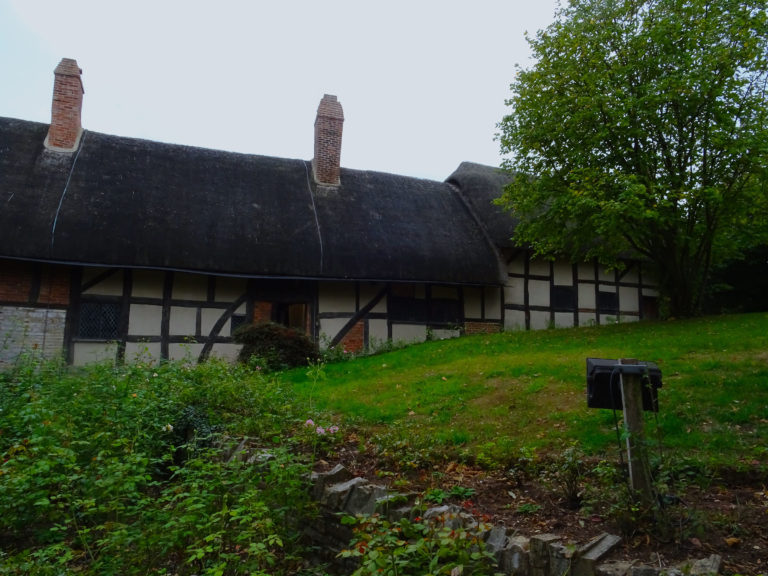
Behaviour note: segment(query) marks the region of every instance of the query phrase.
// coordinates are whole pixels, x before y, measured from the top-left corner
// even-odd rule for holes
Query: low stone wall
[[[606,562],[605,557],[621,542],[618,536],[604,533],[584,544],[573,544],[554,534],[544,534],[528,537],[510,534],[504,526],[494,526],[485,531],[483,536],[487,549],[495,555],[500,574],[518,576],[636,576],[686,575],[699,576],[719,574],[721,558],[715,555],[674,568],[660,568],[632,562]],[[337,554],[348,545],[353,535],[350,527],[341,524],[340,516],[380,513],[393,520],[411,516],[413,509],[413,499],[406,495],[392,493],[385,488],[353,475],[340,464],[328,472],[312,474],[313,496],[320,505],[320,513],[315,523],[307,527],[306,536],[317,545],[318,559],[333,566],[341,574],[353,572],[357,565],[351,560],[337,558]],[[478,526],[476,519],[461,508],[454,506],[437,506],[423,513],[424,520],[451,524],[467,528]]]

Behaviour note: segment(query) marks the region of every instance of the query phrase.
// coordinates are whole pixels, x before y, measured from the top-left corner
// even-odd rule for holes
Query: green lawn
[[[298,401],[308,403],[313,414],[328,414],[354,428],[361,438],[387,442],[407,453],[415,447],[449,457],[475,455],[500,463],[522,452],[558,450],[576,441],[587,453],[598,454],[617,449],[613,411],[586,408],[585,358],[632,358],[654,362],[662,369],[663,387],[659,392],[660,414],[646,413],[647,431],[655,443],[660,435],[666,452],[728,467],[768,461],[768,313],[699,318],[694,320],[624,324],[597,327],[470,336],[454,340],[433,341],[383,354],[324,365],[321,379],[302,368],[285,373],[282,378],[292,386]]]

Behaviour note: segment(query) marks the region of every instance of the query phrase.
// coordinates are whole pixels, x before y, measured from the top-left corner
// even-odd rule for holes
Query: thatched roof
[[[180,270],[259,277],[416,281],[477,284],[498,284],[504,281],[496,250],[474,214],[486,217],[477,207],[469,208],[474,193],[486,198],[501,193],[498,187],[457,171],[454,185],[466,179],[472,186],[462,194],[451,184],[375,172],[341,169],[341,186],[329,188],[314,184],[310,162],[204,149],[84,132],[78,149],[68,154],[47,150],[43,145],[48,125],[0,117],[0,257],[87,265]]]
[[[510,174],[499,168],[464,161],[446,181],[456,186],[486,230],[491,241],[499,248],[514,248],[518,247],[511,241],[516,222],[510,213],[494,203],[494,200],[500,196],[505,186],[511,182],[512,178]]]

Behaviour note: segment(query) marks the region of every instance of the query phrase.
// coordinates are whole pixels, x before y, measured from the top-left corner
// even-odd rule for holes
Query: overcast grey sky
[[[313,156],[313,124],[318,104],[324,93],[337,95],[345,111],[342,166],[444,180],[464,160],[493,165],[500,163],[495,125],[507,111],[504,102],[518,62],[526,68],[532,63],[524,32],[534,33],[552,22],[558,0],[390,0],[378,2],[359,0],[236,1],[160,0],[0,0],[0,115],[49,123],[54,68],[62,57],[75,58],[83,71],[84,96],[83,127],[103,133],[279,157],[309,159]]]

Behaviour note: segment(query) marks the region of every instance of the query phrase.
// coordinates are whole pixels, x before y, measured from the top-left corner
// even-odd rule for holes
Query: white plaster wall
[[[237,360],[237,357],[242,346],[238,344],[218,343],[213,346],[210,356],[224,359],[233,362]]]
[[[318,312],[344,312],[355,313],[355,287],[353,283],[320,283],[318,293]]]
[[[77,366],[81,366],[86,364],[102,362],[112,362],[116,361],[117,347],[117,343],[87,342],[78,342],[73,344],[73,364]]]
[[[550,316],[549,312],[539,311],[530,311],[530,326],[532,330],[546,329],[550,327]]]
[[[201,311],[201,333],[203,336],[207,336],[218,321],[225,311],[224,309],[203,308]],[[220,336],[229,336],[231,332],[231,317],[225,323],[219,333]]]
[[[402,342],[403,343],[422,342],[426,340],[427,332],[426,326],[422,325],[402,324],[392,324],[392,340],[396,343]]]
[[[508,282],[504,289],[505,297],[505,303],[510,304],[523,305],[525,298],[524,283],[523,279],[513,278],[508,280]]]
[[[369,345],[375,349],[378,346],[380,346],[388,340],[388,324],[386,320],[380,319],[372,319],[368,321]]]
[[[98,295],[121,296],[123,293],[123,273],[120,271],[110,276],[82,293],[89,295]],[[107,269],[96,269],[84,268],[82,283],[85,284],[89,281],[105,271]]]
[[[621,312],[639,312],[639,302],[638,291],[636,288],[624,287],[619,287],[619,296]]]
[[[196,336],[197,308],[182,307],[172,306],[170,311],[169,334],[176,336]]]
[[[578,279],[583,280],[594,280],[594,267],[593,263],[587,262],[580,262],[577,266]]]
[[[322,346],[327,346],[333,339],[348,321],[348,319],[342,318],[333,318],[329,319],[320,319],[320,339],[319,344]]]
[[[125,346],[125,358],[126,362],[140,362],[144,363],[151,362],[158,362],[161,358],[161,344],[158,342],[128,342]]]
[[[550,277],[550,262],[545,260],[535,259],[537,260],[531,260],[529,264],[529,274],[532,275],[545,276]]]
[[[574,314],[565,312],[555,312],[555,327],[560,328],[568,328],[574,326]]]
[[[131,295],[135,297],[162,298],[163,294],[164,280],[164,273],[155,271],[139,270],[133,271],[132,293]]]
[[[129,334],[139,336],[161,336],[162,306],[138,304],[134,304],[130,306],[129,319]]]
[[[548,307],[550,304],[550,285],[548,281],[533,280],[529,280],[528,286],[529,294],[529,306],[539,306]]]
[[[590,284],[579,284],[578,289],[578,307],[581,309],[596,309],[596,301],[594,285]]]
[[[460,330],[440,329],[433,329],[431,334],[432,340],[442,340],[456,338],[462,335],[461,334]]]
[[[233,302],[246,292],[247,280],[240,278],[218,277],[217,276],[214,293],[214,299],[218,302]]]
[[[482,317],[482,306],[481,308],[482,300],[482,289],[472,287],[464,288],[464,315],[468,318],[476,318],[478,319]]]
[[[599,281],[604,282],[615,282],[616,274],[615,270],[608,270],[602,267],[599,267],[598,277]]]
[[[372,299],[376,297],[383,287],[379,285],[362,285],[360,289],[360,306],[363,307],[367,305]],[[387,299],[385,295],[371,311],[375,313],[386,313],[386,305]]]
[[[508,264],[508,272],[515,274],[524,274],[525,270],[525,256],[518,256]]]
[[[174,274],[172,294],[172,299],[189,300],[198,300],[203,301],[207,300],[208,284],[208,278],[203,275],[197,275],[181,273]]]
[[[62,354],[64,342],[64,330],[66,319],[66,314],[64,310],[9,306],[0,306],[0,365],[13,362],[20,352],[27,351],[41,353],[49,359]]]
[[[523,311],[515,310],[507,310],[505,315],[504,324],[504,330],[525,330],[525,314]]]
[[[592,326],[596,325],[596,314],[593,312],[587,312],[581,313],[580,311],[579,316],[579,326]]]
[[[169,346],[169,359],[173,361],[181,361],[196,362],[204,345],[199,343],[182,343],[184,344],[171,343]]]
[[[501,289],[496,287],[487,287],[485,290],[485,319],[500,320],[502,316],[501,293]]]

